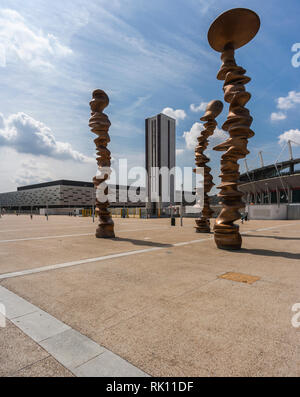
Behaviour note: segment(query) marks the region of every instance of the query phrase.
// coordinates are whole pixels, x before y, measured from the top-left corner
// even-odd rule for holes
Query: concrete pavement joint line
[[[15,316],[10,319],[13,320],[11,319],[17,320],[19,318],[24,316],[24,314],[20,314],[22,315]],[[36,308],[34,311],[26,313],[27,314],[29,315],[30,314],[36,313],[37,312]]]
[[[156,247],[139,250],[132,251],[128,251],[121,253],[108,255],[100,257],[91,258],[87,259],[59,264],[46,266],[37,268],[14,272],[2,274],[0,276],[0,280],[4,279],[32,274],[69,267],[106,260],[111,259],[143,253],[146,253],[154,251],[161,250],[168,248],[186,245],[197,243],[205,241],[212,239],[212,236],[208,239],[203,239],[195,240],[179,243],[171,244],[167,247]]]
[[[0,243],[16,242],[20,241],[39,240],[49,239],[60,238],[64,238],[80,236],[87,236],[95,234],[93,233],[87,233],[83,234],[61,235],[53,236],[31,237],[25,238],[6,240],[0,240]],[[158,228],[156,227],[154,228],[136,229],[118,230],[117,233],[124,232],[146,231],[165,229],[168,226],[162,226]],[[274,226],[272,227],[264,228],[251,230],[249,231],[243,232],[242,235],[247,234],[254,231],[264,231],[274,229],[274,228],[278,228],[278,226]],[[24,229],[15,229],[17,230],[0,231],[0,233],[18,231],[23,231]],[[285,225],[279,225],[279,227],[285,227],[295,225],[293,224],[289,224]],[[76,226],[77,225],[73,226],[65,226],[75,228]],[[87,226],[82,226],[85,227],[90,227],[93,225],[89,225]],[[35,229],[25,229],[27,230],[37,230]],[[54,226],[56,225],[52,225],[50,226]]]
[[[2,279],[20,276],[31,274],[38,273],[45,271],[53,270],[68,267],[89,263],[100,261],[108,259],[112,259],[120,257],[125,256],[133,255],[146,252],[154,251],[164,249],[161,247],[153,247],[155,248],[142,249],[144,250],[128,251],[123,253],[107,255],[105,256],[87,259],[60,264],[52,265],[16,272],[8,273],[0,275],[0,280]]]
[[[72,225],[72,226],[68,224],[64,223],[57,223],[45,222],[45,224],[44,225],[40,224],[36,225],[36,227],[29,228],[26,230],[36,230],[40,228],[42,226],[47,226],[47,228],[52,227],[57,227],[74,228],[80,226],[84,227],[85,225],[81,223]],[[25,228],[17,229],[10,229],[1,231],[1,232],[12,231],[23,231],[24,229]],[[15,225],[11,225],[11,227],[16,227]],[[92,223],[89,225],[87,226],[93,225]],[[1,219],[0,222],[1,224]]]
[[[80,226],[80,228],[87,228],[93,226],[93,224],[87,225],[74,225],[70,226],[61,224],[57,225],[53,224],[47,225],[48,227],[48,231],[51,227],[55,227],[55,228],[59,227],[64,228],[74,228],[78,229],[78,226]],[[24,232],[24,229],[24,228],[20,229],[16,229],[0,230],[0,233],[13,232]],[[25,230],[27,231],[31,230],[32,231],[39,231],[41,225],[40,225],[33,228],[26,228]]]
[[[0,240],[0,243],[16,242],[20,241],[39,240],[49,239],[60,238],[84,236],[88,236],[94,234],[92,233],[87,233],[83,234],[67,235],[50,236],[38,237],[21,238],[19,239],[5,240]]]
[[[257,229],[255,230],[258,231],[264,231],[273,229],[278,228],[274,226],[274,227],[263,228]],[[280,226],[281,227],[286,227],[294,225],[295,224],[289,224]],[[297,223],[299,223],[298,221]]]
[[[59,264],[46,266],[37,268],[31,269],[15,272],[6,273],[0,275],[0,280],[10,278],[32,274],[69,267],[106,260],[111,259],[127,256],[150,252],[164,249],[192,244],[210,240],[214,238],[212,237],[202,239],[192,240],[190,241],[171,244],[167,247],[156,247],[139,250],[132,251],[128,251],[121,253],[108,255],[100,257],[91,258],[87,259]],[[293,223],[288,225],[282,225],[272,227],[267,229],[272,229],[287,226],[294,225]],[[258,231],[260,230],[258,229],[243,232],[242,235]]]
[[[78,227],[83,228],[88,228],[95,227],[95,223],[90,223],[92,224],[80,224],[69,226],[71,225],[61,224],[47,224],[47,228],[49,231],[49,228],[53,227],[58,228],[56,227],[67,228],[71,228],[78,229]],[[4,230],[0,230],[0,233],[13,232],[23,232],[24,230],[24,228],[20,229],[12,229]],[[37,225],[36,227],[30,228],[26,228],[26,231],[31,230],[35,230],[39,231],[41,226],[42,225]],[[122,225],[132,225],[132,223],[131,222],[125,223],[122,222]]]
[[[118,377],[122,376],[127,377],[136,377],[150,376],[141,370],[97,343],[72,328],[14,293],[5,288],[0,285],[0,302],[4,304],[7,308],[6,316],[13,324],[45,350],[57,361],[75,375],[84,377],[91,376],[104,377],[102,376]],[[35,311],[32,314],[27,312],[28,307],[34,307]],[[15,317],[17,307],[19,316]]]
[[[46,357],[39,359],[38,360],[28,364],[23,367],[22,367],[15,371],[10,372],[8,375],[10,377],[14,377],[19,373],[24,370],[40,363],[45,360],[48,360],[51,356],[49,353]]]
[[[212,240],[213,236],[211,237],[202,239],[192,240],[187,242],[183,242],[171,244],[171,248],[172,246],[175,247],[181,246],[197,243],[204,241]]]
[[[77,261],[69,262],[61,264],[52,265],[21,271],[2,274],[0,276],[0,280],[3,279],[21,276],[52,270],[84,264],[89,263],[100,261],[108,259],[112,259],[124,256],[126,256],[149,252],[163,249],[166,247],[154,247],[152,248],[144,249],[142,250],[128,251],[121,253],[108,255],[101,257],[90,258]],[[174,247],[196,243],[208,240],[210,239],[198,239],[200,240],[196,240],[180,243],[176,243],[169,246]]]
[[[296,224],[294,223],[293,224],[279,225],[277,225],[272,227],[256,229],[246,231],[240,234],[244,235],[248,234],[252,232],[266,231],[267,230],[276,229],[284,227],[292,226]],[[299,223],[300,222],[298,222],[295,223]]]
[[[39,240],[49,239],[62,238],[75,237],[84,236],[88,236],[96,234],[94,233],[84,233],[86,234],[82,234],[62,235],[50,236],[34,237],[22,238],[18,239],[4,240],[0,240],[0,243],[16,242],[20,241]],[[139,229],[120,230],[116,232],[118,233],[123,232],[129,232],[155,230],[160,230],[167,227],[161,227],[157,228]]]

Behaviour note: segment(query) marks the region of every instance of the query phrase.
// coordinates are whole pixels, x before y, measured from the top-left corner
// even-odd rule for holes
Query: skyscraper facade
[[[145,160],[147,173],[146,188],[146,193],[147,207],[154,212],[158,208],[168,206],[174,202],[175,176],[171,171],[167,177],[166,170],[170,170],[175,169],[176,127],[176,120],[164,114],[159,114],[145,120]]]

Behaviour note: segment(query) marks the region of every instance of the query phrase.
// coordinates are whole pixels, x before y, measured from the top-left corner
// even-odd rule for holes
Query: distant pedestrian
[[[245,213],[241,214],[241,218],[242,224],[247,221],[248,221],[248,212],[246,211]]]

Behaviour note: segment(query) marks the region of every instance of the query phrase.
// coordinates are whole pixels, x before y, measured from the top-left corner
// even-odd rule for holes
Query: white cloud
[[[186,144],[187,149],[193,150],[197,144],[197,138],[204,129],[203,124],[198,122],[194,123],[190,130],[183,133],[183,137],[185,138]]]
[[[184,110],[180,109],[174,110],[173,108],[167,107],[163,109],[161,113],[165,114],[166,115],[175,119],[176,119],[177,124],[180,120],[184,120],[186,118],[186,114]]]
[[[192,112],[196,112],[205,111],[208,103],[206,102],[202,102],[198,105],[192,104],[190,105],[190,109]]]
[[[21,112],[10,115],[6,120],[0,112],[0,146],[6,146],[14,148],[17,152],[24,153],[28,153],[36,155],[43,155],[59,159],[69,159],[81,162],[89,162],[94,160],[73,149],[70,143],[57,141],[50,128],[41,122]]]
[[[12,181],[19,186],[32,184],[46,182],[50,181],[55,179],[49,170],[49,168],[46,164],[39,162],[34,161],[33,159],[29,159],[22,162],[21,167],[17,171],[14,177],[12,177]]]
[[[194,150],[196,145],[197,145],[197,137],[199,137],[201,133],[204,129],[203,123],[195,122],[190,130],[183,133],[183,137],[185,138],[186,144],[187,149],[192,150]],[[222,130],[218,128],[217,127],[214,133],[210,138],[209,136],[209,148],[218,144],[228,139],[228,135]]]
[[[289,140],[292,141],[293,144],[300,145],[300,130],[298,129],[291,129],[287,131],[286,131],[278,137],[279,139],[279,144],[281,145],[289,141]]]
[[[287,118],[287,115],[282,112],[273,112],[271,115],[271,121],[278,121],[283,120]]]
[[[17,153],[14,148],[0,146],[0,192],[14,191],[17,186],[42,182],[45,181],[66,179],[82,181],[92,181],[93,176],[97,174],[97,165],[96,161],[83,163],[78,161],[74,161],[61,159],[57,159],[52,157],[40,156],[38,157],[34,155],[26,153]]]
[[[214,146],[215,146],[225,141],[229,138],[229,134],[222,130],[217,127],[214,132],[213,136],[209,137],[209,144],[208,149],[210,149]]]
[[[60,43],[58,39],[53,34],[44,34],[41,30],[29,26],[21,15],[17,11],[10,9],[2,9],[0,12],[0,66],[5,67],[7,62],[18,59],[29,65],[31,67],[49,67],[53,58],[66,56],[71,54],[72,50],[66,46]]]
[[[184,153],[184,149],[176,149],[176,155],[178,156]]]
[[[286,110],[290,109],[294,107],[298,104],[300,104],[300,92],[292,91],[290,91],[287,97],[279,97],[277,100],[277,108],[282,110]]]
[[[276,112],[272,113],[271,116],[271,121],[278,121],[283,120],[287,118],[286,111],[293,108],[300,104],[300,92],[292,91],[290,91],[286,97],[279,97],[276,102],[277,102],[277,107],[280,111],[276,113]]]

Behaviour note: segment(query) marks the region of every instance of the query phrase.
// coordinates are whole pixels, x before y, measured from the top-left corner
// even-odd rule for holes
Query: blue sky
[[[18,185],[53,179],[91,180],[96,171],[94,139],[88,127],[90,96],[95,88],[105,89],[110,98],[110,104],[106,111],[112,123],[110,148],[114,159],[127,158],[130,166],[144,166],[144,119],[163,111],[177,117],[177,166],[194,166],[194,141],[202,127],[199,122],[205,103],[213,99],[223,99],[222,83],[215,78],[220,65],[220,54],[211,49],[207,41],[207,31],[214,18],[225,10],[236,7],[249,7],[261,16],[261,29],[253,41],[236,52],[237,63],[245,68],[252,80],[246,87],[253,94],[248,106],[254,119],[253,128],[256,134],[249,142],[248,165],[252,168],[259,167],[258,152],[262,150],[266,164],[289,156],[284,144],[289,139],[294,140],[294,154],[300,156],[300,67],[292,67],[291,58],[298,53],[291,50],[294,43],[300,43],[299,24],[300,2],[296,0],[237,1],[233,0],[100,0],[89,2],[79,0],[51,1],[37,0],[17,1],[1,0],[0,12],[0,191],[14,190]],[[210,151],[211,163],[215,177],[219,172],[220,153]],[[219,129],[211,144],[222,142],[227,135]],[[228,108],[227,104],[218,120],[220,129],[226,119]]]

